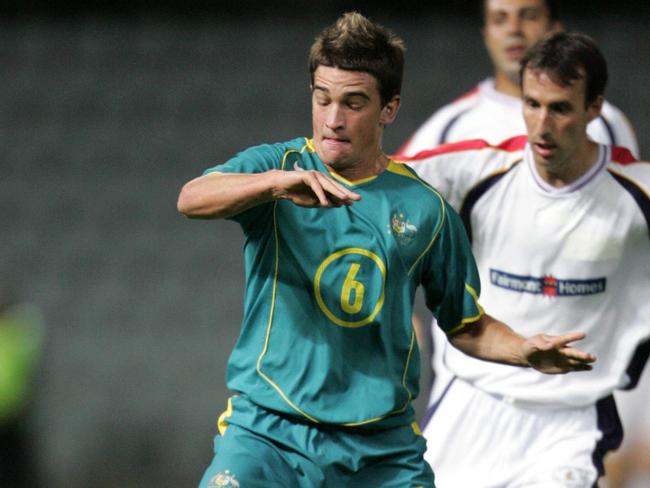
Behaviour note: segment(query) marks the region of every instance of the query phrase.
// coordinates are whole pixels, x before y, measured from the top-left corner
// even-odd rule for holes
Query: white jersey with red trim
[[[648,359],[637,349],[650,335],[650,162],[636,162],[626,149],[600,145],[598,160],[588,172],[572,184],[559,189],[549,186],[537,173],[526,137],[522,135],[495,147],[478,140],[445,145],[419,154],[410,164],[421,177],[444,194],[461,215],[468,231],[479,269],[482,286],[481,302],[488,313],[503,321],[525,337],[539,333],[558,334],[584,330],[588,337],[576,345],[598,357],[592,371],[561,375],[544,375],[534,370],[485,362],[467,356],[446,343],[442,356],[445,365],[455,375],[486,392],[516,401],[573,406],[588,405],[638,380],[640,362]]]
[[[479,83],[476,88],[435,112],[411,137],[399,150],[400,155],[412,156],[421,151],[446,143],[479,138],[487,141],[492,144],[497,144],[508,138],[525,133],[526,129],[522,113],[522,103],[520,99],[497,91],[494,87],[494,79],[489,78]],[[588,133],[593,140],[600,143],[627,147],[637,158],[639,154],[637,140],[630,122],[620,109],[605,101],[600,116],[589,124]]]

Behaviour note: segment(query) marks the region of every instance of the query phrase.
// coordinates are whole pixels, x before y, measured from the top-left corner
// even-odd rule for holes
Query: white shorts
[[[434,470],[437,488],[513,488],[517,487],[556,488],[590,488],[595,485],[604,453],[620,440],[621,432],[615,428],[604,437],[601,430],[613,423],[620,427],[613,400],[606,401],[609,412],[595,406],[560,409],[509,402],[487,394],[456,377],[442,396],[424,429],[428,447],[425,457]],[[612,414],[604,420],[603,413]]]

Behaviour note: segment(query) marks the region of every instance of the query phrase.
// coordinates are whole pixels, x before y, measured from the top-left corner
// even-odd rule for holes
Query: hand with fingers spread
[[[343,205],[349,205],[361,199],[360,195],[347,189],[343,185],[324,173],[312,170],[306,171],[287,171],[275,170],[274,198],[291,200],[294,204],[305,207],[339,207]]]
[[[587,371],[592,369],[591,363],[596,362],[596,357],[579,349],[572,347],[567,344],[584,338],[585,334],[581,332],[576,332],[555,336],[540,334],[527,338],[522,344],[522,354],[527,360],[531,367],[541,372],[549,374],[562,374],[574,371]]]

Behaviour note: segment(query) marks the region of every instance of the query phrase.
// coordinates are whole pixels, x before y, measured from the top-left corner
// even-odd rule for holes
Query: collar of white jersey
[[[521,100],[519,97],[513,96],[500,92],[495,89],[495,79],[490,77],[482,81],[478,85],[478,89],[482,97],[502,106],[509,106],[513,108],[520,109],[521,105]]]
[[[583,187],[596,177],[607,164],[610,158],[611,150],[610,146],[599,144],[598,149],[597,162],[583,175],[568,185],[558,188],[551,185],[544,180],[539,174],[535,165],[533,153],[529,143],[527,143],[524,152],[524,160],[529,169],[536,186],[546,193],[558,195],[569,194]]]

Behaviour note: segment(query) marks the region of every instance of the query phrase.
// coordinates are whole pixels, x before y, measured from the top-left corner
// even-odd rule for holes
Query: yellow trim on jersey
[[[313,142],[309,139],[305,138],[305,144],[298,153],[302,154],[305,150],[310,153],[314,152],[315,150],[313,146]],[[287,151],[287,154],[291,152],[295,152],[295,150],[289,150],[291,151]],[[284,159],[283,162],[283,166],[281,167],[284,167]],[[285,157],[286,159],[286,154]]]
[[[268,350],[275,308],[279,262],[279,242],[276,210],[278,201],[275,201],[273,211],[273,220],[275,251],[275,263],[270,312],[263,349],[256,363],[256,369],[258,373],[280,396],[287,404],[302,416],[315,423],[321,423],[318,419],[306,413],[293,403],[277,384],[261,370],[261,363]],[[412,394],[406,385],[408,370],[414,350],[415,338],[415,333],[412,329],[409,352],[407,356],[402,379],[402,385],[407,392],[408,396],[404,406],[381,416],[358,422],[343,423],[338,425],[353,427],[377,422],[393,415],[403,413],[408,407],[412,399]],[[445,218],[445,206],[441,196],[429,185],[423,184],[428,188],[441,200],[443,216],[441,223],[428,246],[418,258],[412,267],[410,273],[417,263],[432,245],[440,231]],[[310,153],[315,151],[312,139],[306,139],[306,144],[300,151],[294,150],[287,151],[283,158],[281,169],[284,170],[287,157],[290,153],[303,153],[306,148]],[[382,285],[382,295],[372,315],[367,319],[372,320],[383,306],[384,290]],[[382,271],[382,275],[385,281],[385,265],[374,253],[377,260],[368,255],[376,262]],[[332,175],[351,185],[354,184],[332,172]],[[376,175],[369,178],[355,182],[357,184],[375,179]],[[406,175],[423,183],[418,177],[410,174]],[[373,254],[369,251],[358,248],[358,250]],[[401,170],[392,172],[402,174]]]
[[[418,177],[410,171],[404,163],[399,163],[393,160],[389,160],[389,164],[386,168],[387,171],[403,176],[413,179],[417,181],[421,181]]]
[[[413,179],[419,182],[419,178],[409,171],[404,164],[400,164],[393,160],[389,159],[386,171]],[[354,186],[363,184],[376,179],[379,175],[372,176],[358,180],[351,181],[332,171],[330,171],[333,177],[346,184],[350,186]]]
[[[279,243],[277,221],[276,211],[278,202],[276,201],[273,208],[273,223],[274,233],[275,255],[275,263],[271,302],[271,306],[265,339],[263,349],[256,363],[256,369],[259,375],[272,386],[284,401],[300,414],[314,423],[320,423],[317,419],[309,415],[296,406],[287,396],[278,385],[269,378],[261,369],[261,363],[263,358],[268,350],[270,334],[272,327],[275,308],[279,262]],[[283,171],[288,154],[299,151],[291,150],[286,152],[283,158],[281,168]],[[307,147],[307,144],[303,149]]]
[[[351,181],[347,179],[335,172],[331,170],[329,170],[330,175],[337,180],[349,186],[356,186],[364,184],[377,178],[378,175],[375,175],[357,180]]]
[[[227,402],[227,407],[225,411],[219,416],[217,423],[219,433],[223,436],[225,433],[229,424],[226,420],[226,418],[231,416],[233,412],[232,401],[232,397],[230,397]]]
[[[459,325],[446,332],[446,334],[452,334],[457,332],[463,328],[467,325],[475,322],[479,320],[485,313],[484,308],[480,305],[476,291],[469,285],[465,283],[465,288],[474,300],[479,312],[477,315],[470,317],[464,318]]]
[[[440,202],[442,214],[438,228],[434,232],[434,234],[431,240],[424,250],[420,255],[415,261],[408,272],[409,276],[413,271],[418,263],[424,256],[429,250],[432,246],[437,238],[445,222],[446,218],[446,211],[444,199],[442,197],[438,192],[428,185],[423,185],[428,189],[434,193]]]
[[[423,436],[422,435],[421,429],[420,429],[418,424],[415,421],[411,423],[411,427],[414,433],[419,436]]]
[[[404,370],[402,381],[402,385],[408,394],[408,398],[404,406],[400,409],[393,413],[402,412],[407,408],[410,403],[412,399],[412,393],[408,388],[406,384],[407,374],[410,364],[415,344],[417,343],[416,338],[415,329],[411,327],[411,341],[408,355]]]
[[[408,407],[412,399],[412,394],[406,385],[406,380],[409,366],[414,349],[415,339],[415,331],[412,329],[410,345],[409,351],[404,368],[404,371],[402,379],[402,385],[408,394],[408,398],[403,407],[392,411],[382,416],[364,421],[351,423],[344,423],[340,425],[352,427],[365,425],[379,421],[393,415],[403,413]]]

